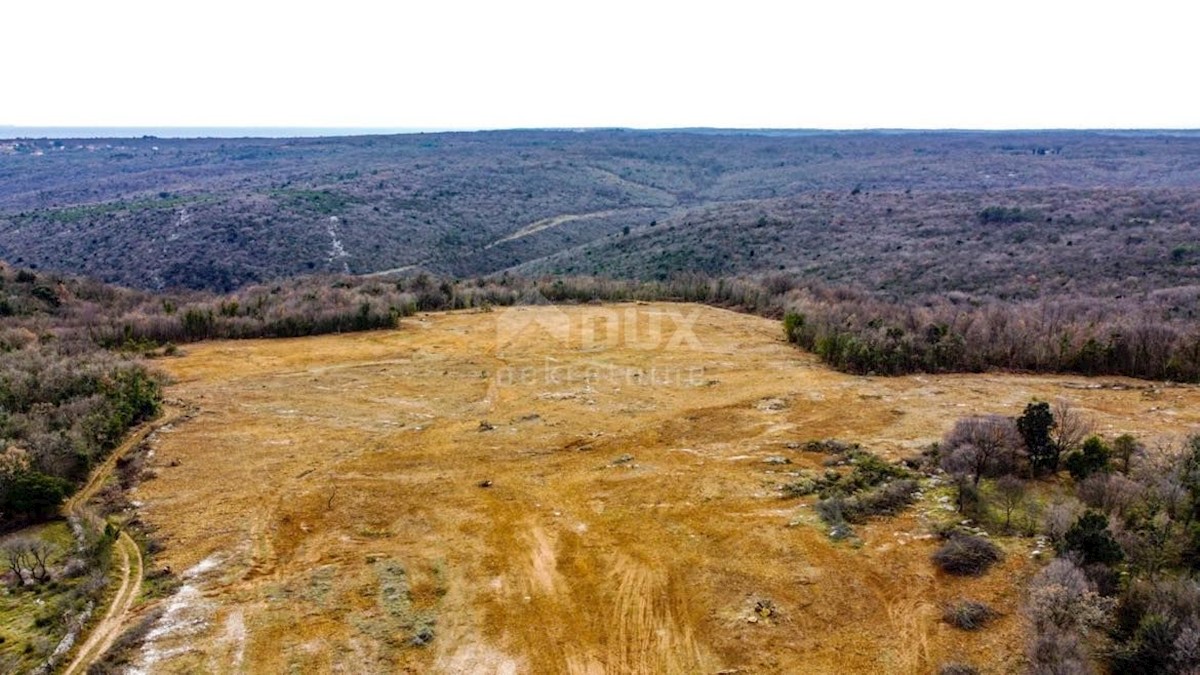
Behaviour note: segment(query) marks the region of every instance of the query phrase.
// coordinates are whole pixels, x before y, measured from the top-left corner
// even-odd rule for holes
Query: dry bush
[[[1053,502],[1046,508],[1042,515],[1042,530],[1050,539],[1053,543],[1057,544],[1064,541],[1066,534],[1084,512],[1083,506],[1077,501],[1073,499]]]
[[[965,630],[975,630],[983,628],[988,623],[999,616],[997,612],[985,603],[979,601],[963,599],[947,606],[943,612],[943,620],[953,626]]]
[[[1029,662],[1028,671],[1029,675],[1093,675],[1096,671],[1091,664],[1089,654],[1081,638],[1073,632],[1053,627],[1036,632],[1031,638],[1026,653]]]
[[[986,538],[960,533],[951,536],[932,556],[933,562],[945,572],[956,575],[968,575],[973,576],[982,574],[994,564],[1002,559],[1002,553],[998,547]]]
[[[1092,633],[1111,625],[1111,613],[1115,602],[1098,594],[1084,572],[1073,562],[1064,558],[1055,558],[1030,581],[1024,611],[1033,628],[1026,652],[1030,665],[1030,672],[1049,675],[1069,675],[1095,672],[1090,663],[1090,655],[1087,645],[1089,637]]]
[[[1030,581],[1025,613],[1038,631],[1053,628],[1065,630],[1084,629],[1103,626],[1109,621],[1108,612],[1113,608],[1113,601],[1098,594],[1082,569],[1066,558],[1055,558]]]
[[[1077,485],[1077,493],[1081,501],[1087,505],[1113,515],[1120,516],[1142,500],[1146,488],[1141,484],[1119,473],[1097,473],[1089,476]]]

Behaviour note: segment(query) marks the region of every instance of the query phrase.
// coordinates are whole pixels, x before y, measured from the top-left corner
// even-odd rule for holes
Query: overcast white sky
[[[31,126],[270,126],[493,128],[554,126],[863,128],[1200,127],[1200,56],[1197,52],[1200,4],[1186,1],[1066,2],[1057,0],[764,2],[759,0],[716,3],[643,0],[576,1],[504,0],[281,2],[273,0],[11,0],[0,6],[0,124]]]

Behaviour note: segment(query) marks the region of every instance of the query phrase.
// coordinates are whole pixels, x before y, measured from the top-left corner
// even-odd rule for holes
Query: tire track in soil
[[[63,675],[83,673],[109,649],[119,635],[140,593],[144,572],[144,564],[139,545],[122,529],[114,543],[112,556],[119,557],[121,581],[104,616],[89,633],[87,638],[78,649],[74,658],[63,671]],[[163,413],[158,419],[145,423],[112,452],[93,472],[86,485],[65,503],[63,513],[69,518],[77,519],[83,527],[102,528],[104,521],[88,504],[111,475],[119,460],[154,432],[185,417],[188,411],[175,405],[165,404]]]

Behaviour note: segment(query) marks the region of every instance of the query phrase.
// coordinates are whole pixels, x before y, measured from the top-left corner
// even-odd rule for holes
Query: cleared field
[[[831,542],[803,500],[783,501],[775,490],[795,469],[819,467],[822,457],[788,448],[789,443],[828,436],[857,442],[890,458],[905,455],[940,437],[959,416],[991,412],[1016,415],[1030,398],[1068,398],[1096,418],[1105,434],[1131,432],[1151,442],[1167,442],[1200,425],[1200,390],[1127,380],[995,375],[885,378],[855,377],[833,372],[783,342],[778,322],[692,305],[549,307],[420,316],[394,331],[303,339],[200,344],[161,364],[178,380],[168,394],[200,407],[192,421],[159,432],[151,465],[159,475],[136,490],[145,517],[168,547],[156,560],[184,576],[138,659],[153,672],[742,673],[927,672],[950,658],[971,661],[994,673],[1018,668],[1023,628],[1017,612],[1021,580],[1037,569],[1024,540],[1005,541],[1006,561],[979,580],[946,577],[932,567],[926,521],[944,515],[930,497],[901,516],[858,528],[862,546]],[[942,604],[965,595],[986,601],[1004,614],[988,630],[965,634],[940,622]],[[763,462],[782,454],[790,466]]]

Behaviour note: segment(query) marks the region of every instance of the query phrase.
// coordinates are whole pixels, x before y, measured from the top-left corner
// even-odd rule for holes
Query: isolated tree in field
[[[1023,413],[1016,421],[1018,430],[1024,442],[1031,466],[1035,473],[1046,472],[1054,473],[1057,469],[1059,460],[1059,449],[1050,437],[1056,423],[1047,402],[1033,402],[1027,405]]]
[[[977,487],[982,477],[1002,475],[1015,472],[1019,463],[1022,441],[1013,420],[997,415],[961,418],[945,439],[942,460],[942,468],[953,475],[965,474]]]

